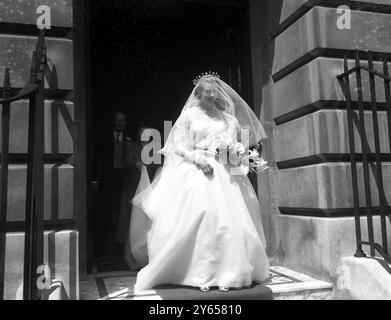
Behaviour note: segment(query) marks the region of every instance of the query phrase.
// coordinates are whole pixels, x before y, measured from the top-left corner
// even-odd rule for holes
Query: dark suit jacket
[[[135,142],[131,141],[125,144],[124,157],[125,179],[125,184],[131,187],[129,189],[136,191],[140,178],[141,174],[141,170],[137,167],[137,163],[141,161],[141,150],[139,144]]]

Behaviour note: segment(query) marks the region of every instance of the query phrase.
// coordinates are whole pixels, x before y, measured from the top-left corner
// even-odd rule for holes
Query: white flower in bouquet
[[[232,165],[239,165],[242,160],[243,156],[245,153],[245,149],[244,145],[238,142],[237,142],[229,148],[229,159]]]
[[[248,160],[251,161],[257,161],[260,157],[260,156],[257,150],[249,150]]]
[[[258,160],[250,164],[251,169],[250,170],[255,173],[259,173],[265,170],[269,169],[268,164],[269,163],[262,158],[259,158]]]
[[[254,173],[259,173],[269,168],[267,164],[269,163],[262,158],[261,158],[257,150],[249,150],[249,151],[247,155],[242,157],[242,161],[245,162],[245,161],[249,163],[250,171]]]
[[[216,152],[226,151],[234,145],[234,142],[232,138],[227,134],[221,134],[214,139],[211,144],[211,149],[218,151]]]

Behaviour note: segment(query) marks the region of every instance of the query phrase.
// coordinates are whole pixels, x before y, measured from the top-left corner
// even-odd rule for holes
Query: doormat
[[[201,292],[198,288],[181,286],[166,285],[162,286],[158,286],[153,288],[157,293],[163,300],[273,300],[273,294],[271,289],[262,285],[257,284],[253,284],[252,288],[242,289],[232,289],[227,292],[223,292],[219,291],[217,287],[213,287],[207,292]]]

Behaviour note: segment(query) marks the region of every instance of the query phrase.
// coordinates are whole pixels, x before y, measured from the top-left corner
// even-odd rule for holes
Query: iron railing
[[[27,168],[26,197],[25,226],[24,263],[23,288],[23,300],[38,300],[42,298],[42,289],[37,287],[37,268],[44,263],[43,250],[43,194],[44,172],[44,74],[46,62],[45,31],[41,29],[35,51],[33,52],[30,76],[30,80],[21,91],[11,98],[11,90],[10,71],[7,67],[4,78],[3,97],[0,101],[2,108],[1,139],[1,164],[0,187],[0,299],[4,299],[5,271],[5,253],[6,249],[8,179],[9,157],[10,119],[10,112],[13,102],[21,100],[29,100],[28,141]]]
[[[383,67],[383,72],[380,72],[374,68],[373,55],[371,51],[363,53],[368,63],[363,63],[358,50],[355,51],[354,67],[349,69],[348,64],[348,56],[344,57],[344,72],[337,76],[345,96],[346,102],[350,152],[351,172],[355,222],[357,250],[355,254],[356,257],[365,257],[366,255],[363,250],[363,245],[370,247],[370,256],[375,257],[377,252],[383,257],[386,262],[391,263],[391,259],[388,244],[388,238],[391,234],[387,228],[390,210],[384,190],[383,171],[382,163],[387,159],[390,159],[391,149],[391,103],[390,82],[388,62],[386,56],[382,57]],[[360,218],[361,214],[359,195],[358,173],[357,166],[358,161],[362,161],[364,182],[365,206],[364,216],[366,216],[368,232],[368,241],[362,241],[363,237]],[[389,151],[381,150],[378,115],[380,109],[386,111],[387,115]],[[371,111],[373,126],[374,150],[372,150],[368,142],[367,133],[364,116],[366,110]],[[371,191],[370,170],[372,170],[379,199],[379,207],[373,206]],[[375,79],[377,77],[384,81],[385,102],[378,102],[378,97]],[[380,214],[381,244],[375,242],[374,215]],[[369,88],[370,102],[364,101],[363,96],[364,94],[362,73],[369,76]],[[356,153],[356,144],[354,132],[355,127],[359,134],[361,142],[361,153]],[[357,94],[357,99],[352,99],[352,90],[350,82],[350,76],[355,76],[356,86],[354,90]]]

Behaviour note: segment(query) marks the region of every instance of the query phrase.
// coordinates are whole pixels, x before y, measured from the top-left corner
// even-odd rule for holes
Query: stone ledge
[[[274,128],[275,158],[277,162],[321,154],[339,153],[346,154],[350,152],[347,119],[347,112],[343,110],[321,110],[311,114],[283,124]],[[390,153],[387,119],[387,112],[379,112],[378,117],[381,153]],[[372,112],[365,110],[365,122],[369,146],[374,154],[375,148],[373,129]],[[356,153],[361,153],[361,140],[356,127],[354,125],[355,137]]]
[[[337,294],[346,299],[359,300],[391,300],[391,274],[387,272],[383,266],[375,259],[348,257],[343,257],[342,262],[341,271],[338,278]]]
[[[351,10],[351,30],[340,30],[337,26],[337,20],[340,16],[337,12],[337,8],[314,7],[282,33],[276,39],[275,52],[275,56],[273,68],[273,74],[275,74],[295,61],[317,48],[339,49],[348,50],[356,49],[363,50],[370,50],[378,52],[391,53],[391,36],[389,31],[391,27],[391,15],[378,13],[371,13]]]
[[[44,263],[50,267],[52,279],[56,279],[62,283],[62,289],[61,296],[62,300],[79,300],[79,272],[78,249],[78,232],[71,230],[65,230],[56,232],[52,231],[46,231],[44,237]],[[6,238],[5,275],[5,289],[4,300],[21,300],[23,296],[23,272],[24,250],[24,233],[7,233]]]
[[[5,67],[10,67],[11,87],[22,88],[26,84],[30,77],[30,69],[33,51],[35,48],[37,39],[36,37],[12,35],[0,35],[0,66],[3,66],[0,70],[0,79],[4,79],[4,71]],[[45,41],[47,48],[47,52],[48,64],[52,72],[49,79],[46,78],[45,84],[45,88],[49,88],[53,90],[59,89],[66,90],[73,90],[73,41],[71,40],[56,38],[46,38]],[[56,72],[53,72],[53,66],[56,66]]]
[[[73,154],[73,140],[71,132],[74,130],[74,107],[73,103],[66,101],[60,101],[46,100],[44,112],[45,144],[44,151],[47,155],[51,153],[58,154]],[[29,102],[26,100],[16,102],[12,103],[10,114],[10,153],[27,153],[28,149],[27,143],[28,141],[28,130]],[[0,110],[0,122],[1,120],[2,109]]]
[[[296,271],[305,273],[322,280],[336,282],[338,276],[341,271],[341,258],[353,255],[356,251],[355,226],[354,218],[328,218],[302,217],[282,215],[276,217],[277,241],[277,255],[276,260],[278,264]],[[380,221],[379,216],[374,218],[375,240],[381,244]],[[367,238],[367,229],[366,218],[362,217],[361,222],[363,234],[363,240]],[[389,243],[391,246],[391,237]],[[367,252],[367,248],[363,248]]]
[[[298,110],[303,107],[321,101],[346,101],[336,75],[343,73],[343,60],[330,58],[318,58],[303,66],[271,86],[271,94],[270,101],[274,119],[290,113],[298,112],[297,117],[301,116]],[[367,102],[371,102],[369,79],[368,73],[362,72],[363,101]],[[375,82],[378,102],[385,102],[384,85],[384,81],[376,76]],[[353,89],[357,87],[355,77],[351,76],[351,84],[352,101],[358,101],[357,92]],[[374,68],[382,73],[383,65],[379,62],[374,62]],[[348,60],[349,68],[354,68],[354,61]],[[362,65],[368,65],[363,60]],[[391,70],[391,64],[389,66]]]
[[[326,209],[353,208],[353,201],[350,163],[328,163],[313,165],[290,169],[286,169],[277,171],[277,186],[278,206],[286,208],[307,208]],[[383,170],[384,188],[388,203],[391,203],[391,163],[384,162],[382,166]],[[358,190],[361,207],[365,207],[365,196],[363,178],[363,166],[359,163],[357,167],[358,173]],[[376,207],[379,203],[378,194],[372,170],[370,170],[372,205]]]

